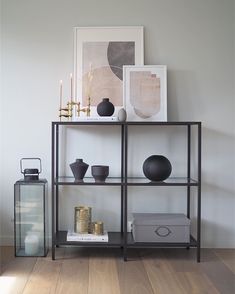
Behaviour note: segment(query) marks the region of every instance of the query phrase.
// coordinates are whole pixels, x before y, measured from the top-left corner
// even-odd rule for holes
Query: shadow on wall
[[[223,225],[216,223],[212,221],[203,220],[202,223],[202,247],[207,248],[234,248],[234,233],[232,229],[233,228],[229,228],[225,225]],[[220,240],[223,239],[222,241]]]
[[[207,127],[203,127],[202,134],[203,134],[202,143],[202,224],[201,228],[202,236],[202,246],[211,248],[212,247],[218,248],[235,247],[235,165],[235,157],[234,153],[235,147],[235,138],[233,134],[225,133]],[[196,219],[195,217],[197,213],[196,209],[197,205],[196,189],[192,189],[192,207],[191,211],[192,215],[192,231],[194,236],[196,236]],[[196,165],[195,161],[193,161],[193,165]]]
[[[219,131],[205,127],[203,129],[203,140],[202,169],[202,220],[202,235],[203,245],[206,247],[235,247],[235,156],[234,152],[235,148],[235,136],[229,133],[229,128],[227,133],[223,133]]]
[[[235,152],[234,154],[235,146],[235,131],[233,135],[229,128],[226,133],[210,128],[204,126],[202,132],[202,162],[203,182],[213,186],[217,185],[216,186],[220,189],[224,189],[234,194],[235,192]]]
[[[168,69],[167,74],[167,84],[168,84],[167,88],[168,94],[167,93],[168,113],[168,120],[172,120],[176,121],[181,120],[187,120],[191,121],[196,120],[201,120],[198,118],[202,116],[203,108],[200,104],[200,100],[197,98],[201,96],[199,83],[197,74],[193,71],[187,70],[174,70]]]

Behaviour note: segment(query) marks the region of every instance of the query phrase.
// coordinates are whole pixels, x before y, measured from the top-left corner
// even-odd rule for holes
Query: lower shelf
[[[59,231],[56,235],[56,245],[71,245],[85,247],[121,247],[122,245],[122,236],[120,232],[108,232],[109,240],[109,242],[87,242],[71,241],[67,241],[67,231]]]
[[[190,242],[188,243],[164,243],[160,242],[156,243],[152,242],[135,242],[131,233],[128,233],[127,240],[127,247],[132,248],[139,248],[158,247],[193,247],[197,247],[197,242],[193,236],[190,236]]]
[[[56,234],[56,238],[55,245],[63,245],[87,247],[122,247],[124,244],[124,240],[123,235],[119,232],[108,232],[109,238],[109,242],[87,242],[71,241],[67,241],[67,231],[60,231]],[[190,242],[188,243],[163,243],[141,242],[134,242],[133,238],[132,233],[128,233],[127,236],[127,247],[129,248],[133,248],[142,247],[140,248],[157,247],[197,247],[197,242],[193,236],[190,236]]]

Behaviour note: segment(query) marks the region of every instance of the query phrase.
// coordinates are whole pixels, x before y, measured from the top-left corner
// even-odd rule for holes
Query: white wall
[[[2,62],[3,66],[2,84],[3,94],[1,103],[3,123],[0,130],[2,147],[1,158],[1,195],[3,202],[1,209],[2,236],[1,240],[5,243],[11,242],[13,234],[13,184],[20,177],[19,168],[19,158],[29,156],[38,156],[42,158],[44,170],[43,176],[50,180],[50,122],[57,119],[58,97],[58,80],[67,80],[73,67],[73,26],[84,26],[144,25],[145,30],[145,64],[168,64],[168,112],[169,120],[201,120],[203,124],[203,157],[202,174],[203,178],[202,197],[202,239],[204,247],[235,247],[235,143],[234,116],[235,109],[234,100],[234,9],[232,0],[163,0],[128,0],[124,1],[104,0],[96,1],[56,0],[3,0],[2,36],[3,46]],[[64,188],[62,200],[61,227],[66,228],[72,225],[72,207],[78,203],[93,205],[95,217],[104,219],[108,229],[118,229],[119,212],[117,208],[119,201],[118,189],[103,189]],[[65,156],[66,166],[79,155],[91,164],[98,161],[111,165],[113,174],[117,172],[118,160],[113,157],[117,150],[117,128],[105,132],[99,131],[106,145],[96,136],[96,147],[100,152],[99,157],[94,157],[93,148],[94,142],[89,131],[78,133],[72,128],[67,134],[70,140]],[[185,211],[185,189],[141,189],[131,189],[130,208],[134,211],[152,211],[154,206],[159,211]],[[181,129],[178,134],[171,128],[166,137],[161,130],[157,138],[141,137],[141,142],[135,150],[139,157],[131,157],[131,160],[140,171],[142,162],[147,155],[155,151],[154,147],[146,147],[158,142],[160,137],[165,143],[157,148],[169,157],[173,164],[175,174],[183,174],[185,161],[185,140]],[[86,143],[85,148],[76,149],[77,139],[81,139]],[[131,147],[136,146],[137,134],[134,128]],[[107,135],[112,137],[112,141],[107,139]],[[105,153],[101,148],[105,145]]]

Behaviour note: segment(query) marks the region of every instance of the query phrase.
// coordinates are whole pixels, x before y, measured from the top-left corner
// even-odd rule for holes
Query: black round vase
[[[112,116],[114,112],[114,106],[109,100],[109,98],[103,98],[102,102],[99,103],[97,107],[97,112],[99,115],[100,116]]]
[[[143,164],[143,171],[145,176],[152,181],[163,181],[169,177],[171,173],[172,169],[172,167],[170,161],[165,157],[161,155],[152,155],[145,160]]]

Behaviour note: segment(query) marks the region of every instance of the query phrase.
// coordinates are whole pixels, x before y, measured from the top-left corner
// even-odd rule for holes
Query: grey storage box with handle
[[[190,239],[190,220],[183,214],[177,214],[171,213],[173,214],[159,213],[133,213],[133,218],[132,229],[133,237],[135,242],[151,242],[174,243],[189,243]]]

